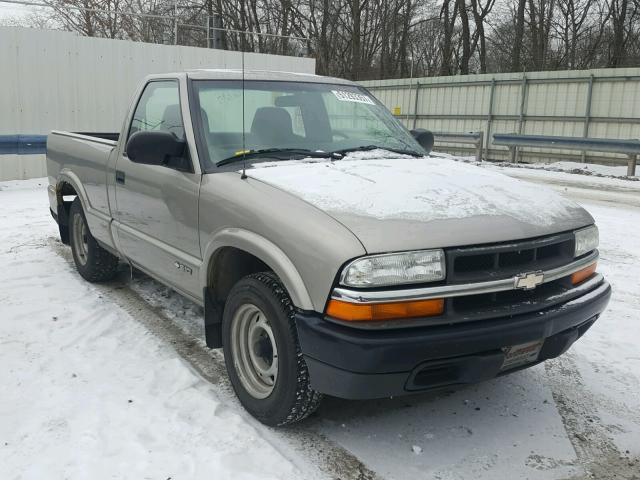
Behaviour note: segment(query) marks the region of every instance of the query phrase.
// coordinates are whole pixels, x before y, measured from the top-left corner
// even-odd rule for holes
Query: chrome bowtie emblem
[[[541,271],[537,271],[535,272],[529,272],[521,274],[515,277],[514,282],[514,286],[518,289],[529,290],[534,288],[542,283],[544,279],[544,273]]]

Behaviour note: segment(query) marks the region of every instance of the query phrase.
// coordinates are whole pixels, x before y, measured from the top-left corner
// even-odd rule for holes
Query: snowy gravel
[[[633,176],[627,176],[627,166],[613,165],[604,165],[589,163],[584,163],[569,161],[552,161],[545,163],[540,162],[532,163],[523,163],[525,162],[514,163],[502,161],[498,162],[488,161],[482,163],[516,169],[542,170],[549,172],[558,172],[605,178],[623,179],[629,181],[640,181],[640,169],[637,169],[637,175]],[[478,164],[476,157],[472,156],[462,157],[438,152],[433,155],[444,158],[452,158],[467,163]]]
[[[640,209],[633,202],[637,193],[622,185],[637,182],[536,171],[558,190],[583,203],[595,217],[601,232],[601,269],[615,290],[609,309],[584,338],[561,359],[479,385],[448,392],[365,402],[328,399],[308,423],[286,430],[267,429],[246,415],[230,394],[223,370],[221,354],[208,352],[201,343],[201,309],[140,273],[108,286],[89,286],[73,269],[67,249],[59,243],[54,222],[50,218],[44,180],[0,183],[0,364],[0,479],[80,478],[167,479],[199,478],[233,479],[304,478],[545,479],[584,478],[640,478],[640,298],[637,283],[640,273]],[[591,180],[608,181],[594,189]]]
[[[522,163],[514,164],[507,164],[513,168],[523,168],[543,170],[555,172],[562,172],[599,177],[623,178],[627,180],[636,181],[640,180],[637,175],[633,177],[627,177],[627,166],[618,166],[583,163],[567,161],[557,161],[559,162],[541,163],[532,163],[526,164]]]

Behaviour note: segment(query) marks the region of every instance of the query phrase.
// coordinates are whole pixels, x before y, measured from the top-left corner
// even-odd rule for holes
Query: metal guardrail
[[[480,131],[481,132],[457,133],[433,132],[435,142],[446,143],[470,144],[474,146],[476,150],[476,161],[482,161],[482,159],[484,132]]]
[[[5,154],[21,155],[42,154],[46,153],[46,135],[0,135],[0,155]]]
[[[628,139],[611,139],[568,137],[529,135],[507,134],[493,134],[493,144],[498,145],[507,146],[510,150],[512,161],[517,163],[517,149],[520,147],[528,147],[554,149],[559,149],[613,153],[618,153],[628,155],[628,161],[627,176],[634,176],[636,171],[637,157],[640,153],[640,140]]]

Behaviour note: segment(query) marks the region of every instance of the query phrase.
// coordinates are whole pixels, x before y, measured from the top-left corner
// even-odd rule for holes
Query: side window
[[[177,138],[184,140],[185,137],[183,121],[180,109],[178,81],[151,81],[145,88],[136,107],[129,131],[128,137],[139,131],[155,130],[158,131],[166,131],[175,134]]]

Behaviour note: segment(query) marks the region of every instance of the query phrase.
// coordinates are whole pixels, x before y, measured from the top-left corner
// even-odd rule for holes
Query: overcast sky
[[[0,0],[0,18],[17,17],[25,16],[26,15],[33,10],[34,7],[24,6],[14,4],[4,3]]]

